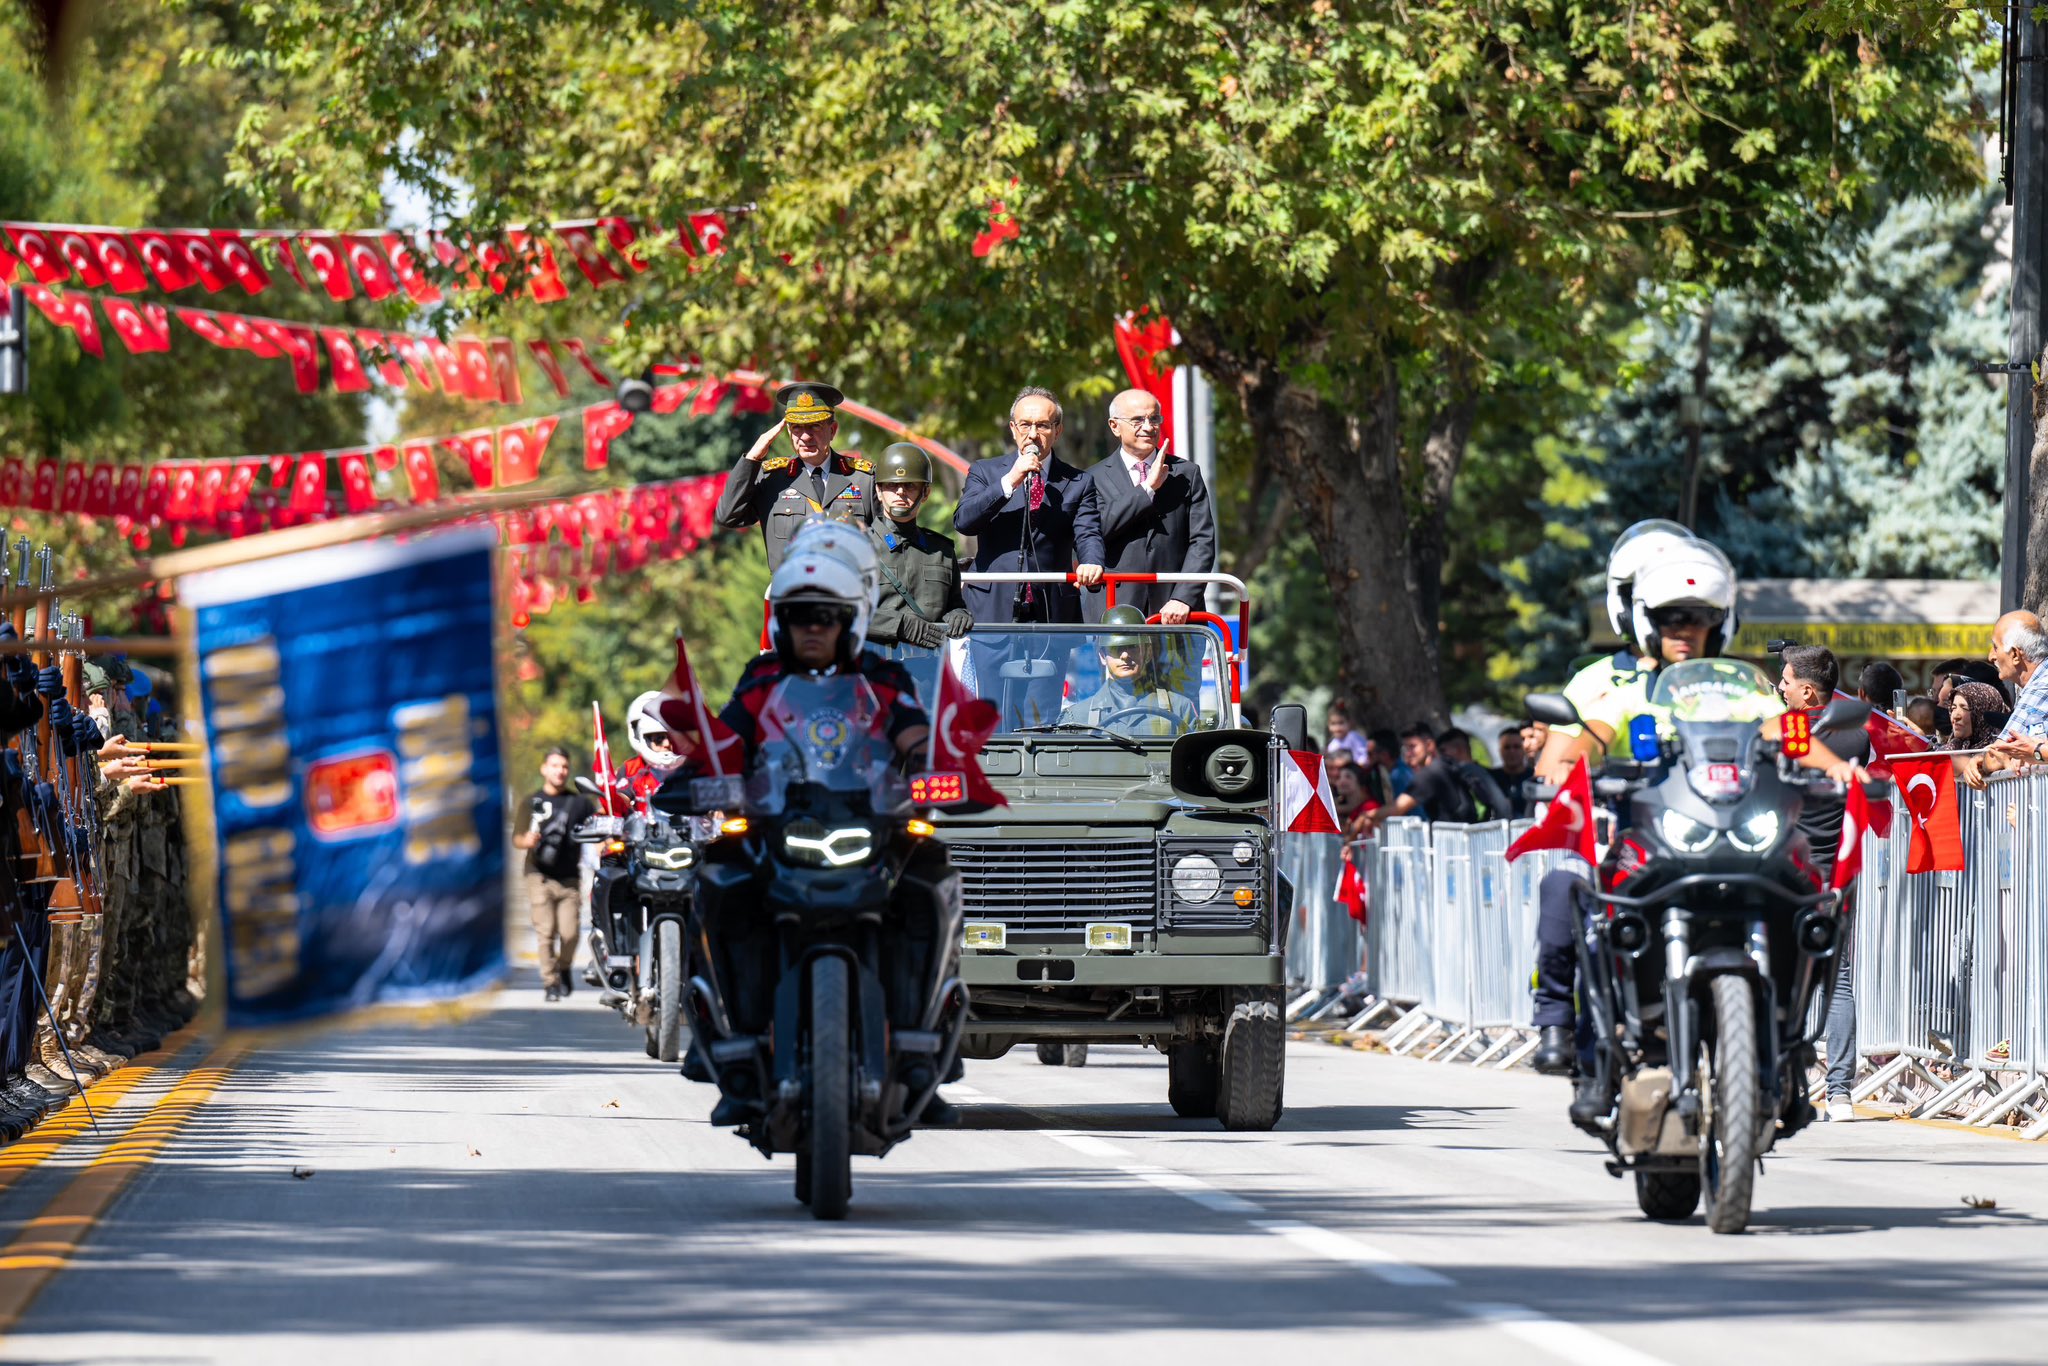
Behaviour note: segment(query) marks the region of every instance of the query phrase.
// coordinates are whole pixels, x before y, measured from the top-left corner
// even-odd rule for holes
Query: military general
[[[734,528],[762,525],[771,574],[780,563],[790,541],[806,520],[814,515],[866,525],[874,522],[876,506],[872,465],[866,460],[834,451],[832,443],[837,434],[836,407],[845,400],[839,390],[827,384],[804,382],[784,386],[775,396],[783,411],[782,423],[764,433],[734,467],[715,513],[719,524]],[[769,455],[778,437],[787,432],[795,455]]]

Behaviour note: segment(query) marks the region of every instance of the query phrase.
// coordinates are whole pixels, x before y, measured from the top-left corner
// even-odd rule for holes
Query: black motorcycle
[[[674,1063],[680,1054],[683,1034],[682,1000],[699,849],[688,823],[635,814],[622,817],[593,817],[575,832],[578,840],[599,844],[600,857],[591,892],[591,926],[587,940],[604,989],[601,1001],[644,1030],[647,1056]]]
[[[697,911],[704,951],[701,971],[685,985],[685,1007],[723,1097],[713,1122],[728,1122],[764,1155],[796,1154],[796,1195],[819,1219],[843,1219],[851,1197],[851,1156],[884,1154],[912,1133],[955,1065],[968,1011],[957,969],[962,930],[958,880],[931,825],[914,817],[873,690],[857,676],[794,677],[779,684],[762,710],[758,751],[744,781],[678,776],[657,792],[652,804],[671,815],[730,812],[698,870]]]
[[[1796,824],[1805,796],[1841,787],[1794,760],[1812,740],[1799,714],[1785,717],[1780,743],[1765,739],[1766,722],[1783,710],[1767,678],[1751,664],[1704,658],[1662,670],[1650,704],[1669,726],[1635,735],[1637,762],[1608,762],[1594,784],[1596,795],[1625,802],[1626,818],[1602,867],[1579,947],[1580,996],[1593,1026],[1595,1087],[1609,1099],[1608,1112],[1582,1125],[1608,1145],[1612,1175],[1635,1174],[1640,1209],[1654,1220],[1685,1220],[1704,1197],[1708,1227],[1723,1234],[1746,1229],[1760,1157],[1815,1118],[1806,1086],[1842,926],[1840,894],[1826,889]],[[1815,732],[1860,727],[1869,715],[1866,705],[1840,698],[1814,723]],[[1559,695],[1530,696],[1529,715],[1554,725],[1578,725],[1577,710]]]

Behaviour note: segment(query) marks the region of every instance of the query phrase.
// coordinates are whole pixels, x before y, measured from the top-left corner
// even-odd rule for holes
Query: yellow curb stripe
[[[67,1184],[6,1248],[0,1250],[0,1336],[12,1331],[49,1280],[66,1265],[99,1220],[132,1179],[220,1087],[248,1046],[235,1040],[219,1046],[150,1107],[122,1137],[97,1156]]]
[[[73,1099],[13,1144],[0,1149],[0,1195],[71,1140],[92,1129],[86,1106]],[[164,1040],[158,1048],[135,1058],[128,1064],[87,1087],[85,1094],[95,1114],[106,1115],[122,1097],[155,1074],[158,1069],[181,1051],[195,1031],[189,1024]]]

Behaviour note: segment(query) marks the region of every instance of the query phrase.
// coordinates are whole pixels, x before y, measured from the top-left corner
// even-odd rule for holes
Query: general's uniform
[[[816,515],[866,526],[877,518],[872,465],[867,460],[833,451],[816,471],[791,455],[755,462],[742,458],[730,474],[715,515],[719,524],[736,529],[762,525],[771,574],[780,565],[788,545],[806,520]]]

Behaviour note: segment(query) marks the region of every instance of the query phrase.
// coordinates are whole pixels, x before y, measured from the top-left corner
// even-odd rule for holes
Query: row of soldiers
[[[196,939],[189,904],[178,791],[149,767],[143,746],[161,737],[163,712],[122,658],[86,666],[71,686],[55,663],[39,669],[20,654],[0,665],[0,722],[11,745],[0,753],[0,1140],[17,1138],[83,1087],[152,1048],[197,1013]],[[70,868],[56,879],[35,877],[38,847],[64,845]],[[61,765],[74,777],[68,787],[55,779]],[[0,639],[16,638],[10,623],[0,625]],[[67,877],[77,895],[62,894]]]

